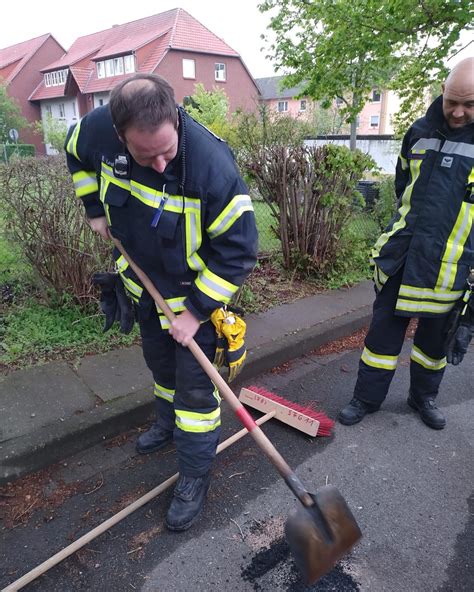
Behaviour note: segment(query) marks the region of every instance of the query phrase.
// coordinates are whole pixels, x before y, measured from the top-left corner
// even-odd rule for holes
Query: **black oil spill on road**
[[[254,555],[249,565],[242,569],[242,578],[253,585],[254,592],[270,592],[269,581],[260,581],[266,576],[271,576],[268,572],[282,572],[277,577],[271,579],[278,579],[278,590],[286,592],[356,592],[360,590],[359,585],[349,574],[345,572],[341,564],[337,564],[333,570],[327,574],[316,583],[311,586],[305,585],[301,580],[299,572],[291,557],[289,548],[284,538],[276,541],[269,547],[263,549]],[[271,589],[275,590],[275,581]]]

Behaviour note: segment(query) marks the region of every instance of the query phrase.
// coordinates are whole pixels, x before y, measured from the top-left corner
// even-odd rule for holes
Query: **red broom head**
[[[250,390],[265,397],[274,401],[279,404],[289,408],[295,411],[306,415],[318,421],[320,425],[316,436],[330,436],[332,432],[335,422],[322,412],[315,409],[313,403],[306,406],[301,405],[288,400],[262,387],[253,385],[246,387]]]

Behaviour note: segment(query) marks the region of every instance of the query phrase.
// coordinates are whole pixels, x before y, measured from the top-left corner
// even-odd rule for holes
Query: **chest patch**
[[[441,163],[441,167],[450,168],[452,166],[454,158],[451,156],[444,156],[442,159]]]

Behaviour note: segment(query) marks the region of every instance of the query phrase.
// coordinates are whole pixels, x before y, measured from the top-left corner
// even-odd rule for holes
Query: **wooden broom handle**
[[[172,476],[97,526],[66,547],[62,549],[54,555],[0,591],[3,592],[16,592],[68,557],[104,532],[112,527],[153,499],[170,487],[174,483],[178,480],[179,472]],[[245,436],[248,432],[245,428],[231,436],[226,440],[218,445],[216,453],[218,454]],[[264,423],[272,418],[276,415],[276,411],[272,410],[257,420],[259,425]]]
[[[256,423],[211,362],[193,338],[188,347],[211,380],[216,386],[223,397],[231,407],[243,425],[249,432],[259,446],[286,481],[293,491],[296,477],[287,463]],[[118,239],[113,238],[113,242],[159,307],[171,324],[176,316],[148,277],[129,256]],[[304,505],[310,506],[314,503],[309,494],[298,487],[296,493]]]

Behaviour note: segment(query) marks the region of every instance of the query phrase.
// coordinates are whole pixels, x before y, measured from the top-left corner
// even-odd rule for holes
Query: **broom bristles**
[[[324,413],[315,409],[314,407],[314,403],[306,406],[290,401],[262,387],[253,385],[246,388],[262,396],[274,401],[279,404],[289,408],[296,412],[306,415],[318,421],[319,425],[317,436],[331,436],[335,422]]]

